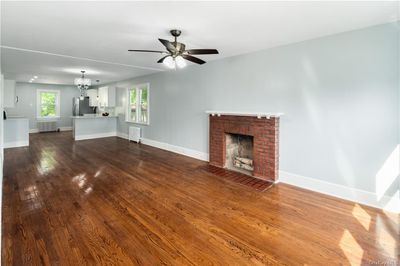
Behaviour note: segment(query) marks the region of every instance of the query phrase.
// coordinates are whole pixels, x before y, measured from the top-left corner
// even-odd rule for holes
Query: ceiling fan
[[[165,47],[167,51],[145,50],[127,50],[133,52],[149,52],[154,53],[167,54],[156,62],[159,63],[164,63],[167,67],[172,68],[182,68],[186,66],[185,59],[194,63],[199,64],[203,64],[207,62],[199,58],[192,56],[193,55],[219,54],[216,49],[188,49],[187,51],[185,44],[177,41],[177,37],[181,36],[181,31],[175,29],[170,31],[171,35],[175,38],[173,42],[163,39],[158,39]]]

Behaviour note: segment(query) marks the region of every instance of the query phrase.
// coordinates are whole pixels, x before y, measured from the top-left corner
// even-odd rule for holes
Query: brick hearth
[[[225,164],[226,152],[225,133],[238,134],[253,136],[253,161],[254,167],[253,176],[266,180],[276,181],[278,179],[279,147],[279,117],[263,118],[248,116],[225,115],[217,116],[210,115],[210,140],[209,144],[210,158],[210,164],[214,166],[224,168]]]

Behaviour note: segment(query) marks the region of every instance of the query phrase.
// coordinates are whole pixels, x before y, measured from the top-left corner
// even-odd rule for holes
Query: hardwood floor
[[[70,132],[43,134],[31,134],[31,147],[5,150],[3,206],[2,265],[210,265],[297,265],[301,264],[320,265],[389,263],[399,265],[399,219],[397,215],[282,184],[276,185],[263,193],[205,171],[207,163],[147,146],[131,143],[119,138],[108,138],[73,142]]]

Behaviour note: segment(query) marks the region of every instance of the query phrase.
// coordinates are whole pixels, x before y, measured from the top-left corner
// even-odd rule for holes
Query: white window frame
[[[125,121],[129,123],[139,124],[144,125],[149,125],[150,123],[150,84],[148,83],[143,83],[131,86],[131,88],[127,89],[127,95],[126,93],[127,99],[126,112]],[[141,110],[140,108],[141,98],[141,94],[139,93],[139,89],[147,88],[147,95],[148,99],[147,100],[148,105],[147,110],[147,122],[139,122],[139,118]],[[130,118],[130,93],[132,90],[136,90],[136,95],[138,95],[138,97],[136,103],[136,111],[137,109],[136,116],[136,121],[132,121]]]
[[[60,90],[44,89],[38,89],[37,92],[36,106],[37,108],[37,119],[40,120],[59,119],[60,117],[60,99],[61,95]],[[45,117],[41,116],[41,93],[47,93],[45,92],[56,93],[56,109],[55,107],[56,112],[56,116],[51,116]]]

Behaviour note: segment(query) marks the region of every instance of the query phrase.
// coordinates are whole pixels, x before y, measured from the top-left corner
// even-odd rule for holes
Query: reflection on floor
[[[205,171],[207,164],[190,158],[113,137],[102,139],[74,142],[69,131],[61,133],[31,134],[31,147],[10,149],[5,152],[3,207],[3,236],[2,257],[4,265],[107,265],[212,264],[236,265],[255,264],[288,264],[333,265],[350,263],[354,265],[384,263],[394,265],[399,262],[399,217],[393,214],[283,184],[277,184],[263,193]]]

